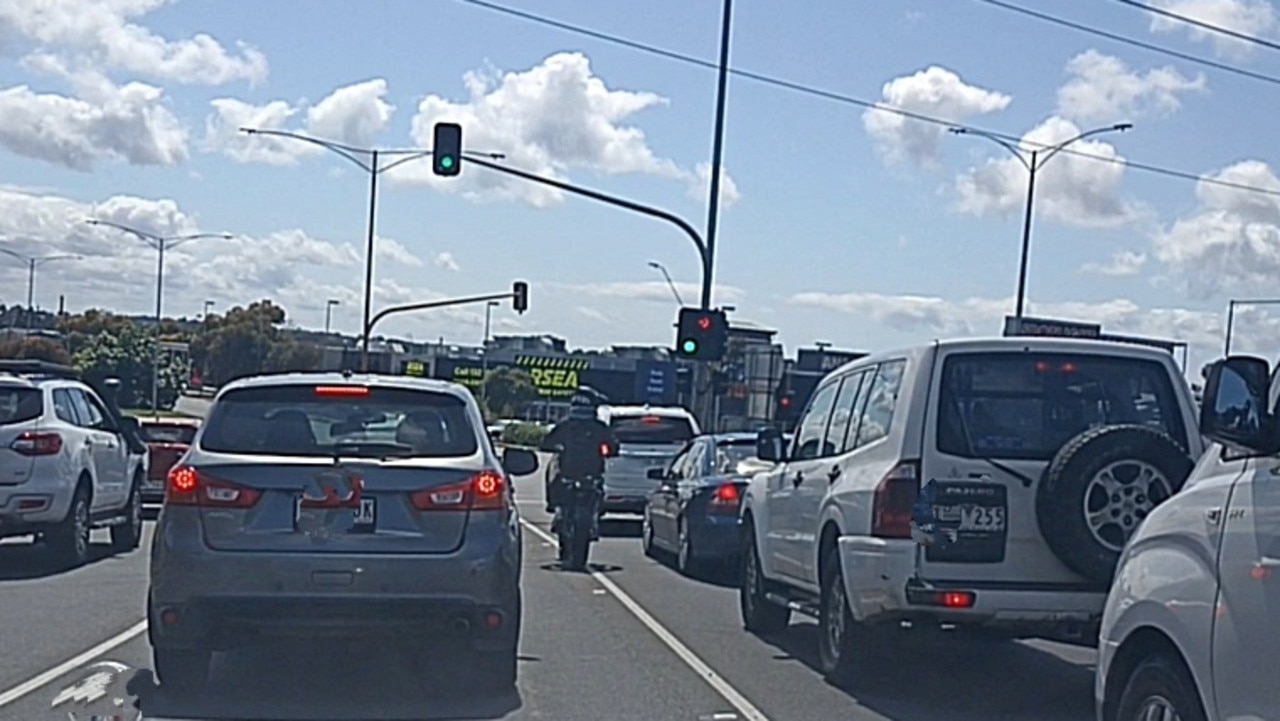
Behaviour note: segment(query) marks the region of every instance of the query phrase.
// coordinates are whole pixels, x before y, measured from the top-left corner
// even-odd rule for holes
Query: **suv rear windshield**
[[[239,454],[365,457],[466,457],[478,452],[478,441],[464,401],[453,395],[399,388],[343,386],[280,385],[234,390],[216,401],[205,426],[201,447],[208,451]]]
[[[610,421],[610,426],[620,444],[628,443],[641,444],[673,444],[686,442],[695,436],[692,426],[686,418],[650,415],[640,416],[613,416]]]
[[[195,425],[186,424],[144,423],[141,427],[144,440],[151,443],[191,444],[194,439],[197,429]]]
[[[43,399],[41,390],[35,388],[8,386],[0,386],[0,425],[7,425],[16,424],[33,420],[41,416],[43,412]]]
[[[1153,361],[1101,355],[1017,353],[952,354],[944,363],[936,444],[941,452],[959,456],[1039,460],[1050,460],[1067,441],[1089,428],[1120,424],[1142,424],[1167,434],[1184,449],[1188,445],[1179,403],[1165,366]]]

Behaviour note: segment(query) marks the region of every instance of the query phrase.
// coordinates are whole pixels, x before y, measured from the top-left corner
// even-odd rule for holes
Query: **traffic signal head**
[[[528,308],[528,284],[523,281],[515,281],[513,284],[512,299],[513,309],[519,313],[524,313]]]
[[[677,324],[676,355],[682,359],[695,360],[716,361],[724,357],[727,344],[728,328],[727,318],[723,310],[705,310],[694,308],[681,308]]]
[[[455,123],[435,123],[433,131],[433,143],[432,147],[433,169],[434,174],[441,176],[454,176],[459,175],[462,157],[462,129],[460,125]]]

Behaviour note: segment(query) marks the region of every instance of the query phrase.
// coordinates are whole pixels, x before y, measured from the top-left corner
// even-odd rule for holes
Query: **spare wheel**
[[[1066,566],[1093,582],[1109,587],[1121,550],[1149,512],[1182,488],[1195,463],[1183,448],[1168,435],[1144,425],[1116,425],[1087,430],[1066,443],[1053,458],[1037,488],[1036,507],[1039,529],[1051,549]]]

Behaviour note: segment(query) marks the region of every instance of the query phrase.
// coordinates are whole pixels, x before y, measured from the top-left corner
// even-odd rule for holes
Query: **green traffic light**
[[[694,354],[697,350],[697,342],[692,339],[686,339],[682,345],[682,351],[687,354]]]
[[[445,156],[440,159],[440,164],[442,168],[448,169],[454,167],[454,159],[450,156]]]

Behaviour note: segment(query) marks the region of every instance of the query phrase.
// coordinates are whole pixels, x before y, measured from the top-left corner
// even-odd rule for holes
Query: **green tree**
[[[205,370],[205,383],[218,386],[237,378],[273,371],[314,370],[320,363],[320,351],[312,345],[300,343],[289,337],[280,329],[287,317],[284,310],[267,299],[246,306],[233,308],[223,316],[211,316],[205,323],[206,330],[194,339],[191,346],[193,361]]]
[[[486,411],[491,418],[505,418],[521,416],[530,404],[538,398],[538,393],[528,372],[522,369],[505,366],[490,370],[485,377],[483,395],[485,399]]]
[[[71,355],[63,344],[54,339],[36,336],[21,337],[0,341],[0,358],[21,359],[34,359],[66,365],[70,365],[72,361]]]
[[[122,407],[150,407],[153,357],[156,340],[150,329],[139,326],[125,319],[126,323],[113,323],[102,328],[92,335],[83,335],[83,340],[73,356],[73,363],[81,369],[87,381],[98,387],[109,377],[118,377],[121,382],[119,401]],[[159,405],[163,408],[171,407],[186,382],[186,368],[180,363],[171,362],[167,355],[162,355],[159,377]]]

